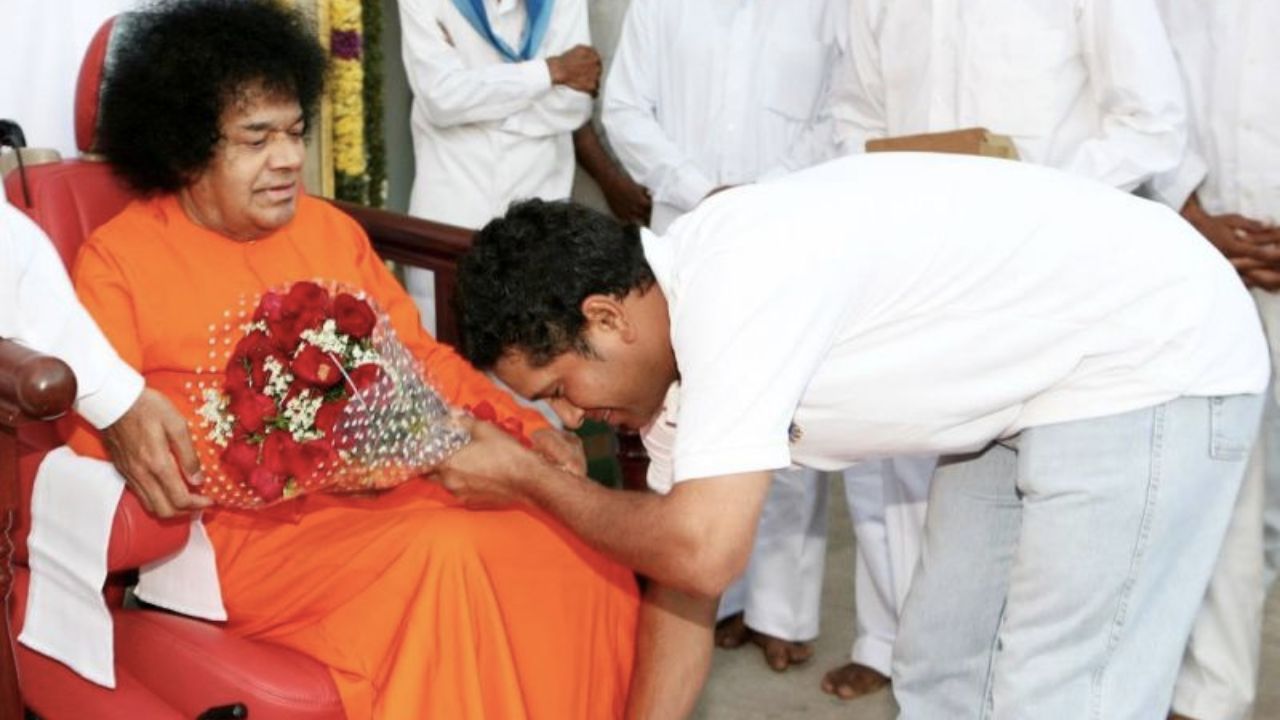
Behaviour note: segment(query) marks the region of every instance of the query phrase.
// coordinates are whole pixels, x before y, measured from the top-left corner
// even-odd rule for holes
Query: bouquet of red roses
[[[452,419],[448,407],[428,383],[418,363],[397,339],[389,322],[362,293],[303,280],[280,292],[264,292],[242,330],[243,335],[229,352],[221,381],[203,385],[200,413],[209,443],[202,443],[206,480],[201,492],[224,506],[256,507],[315,491],[355,492],[390,487],[429,470],[470,440],[465,430]]]

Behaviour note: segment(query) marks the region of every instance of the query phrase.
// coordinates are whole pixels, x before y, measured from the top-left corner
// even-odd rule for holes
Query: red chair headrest
[[[75,134],[78,148],[81,153],[89,153],[94,151],[96,144],[96,130],[103,73],[116,18],[110,18],[101,26],[92,39],[87,50],[78,76],[75,100]]]

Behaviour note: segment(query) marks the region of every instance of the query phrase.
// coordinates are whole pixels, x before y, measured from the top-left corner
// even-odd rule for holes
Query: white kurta
[[[460,14],[450,0],[401,0],[403,62],[414,97],[411,113],[416,169],[409,211],[415,216],[475,229],[504,212],[511,201],[526,198],[560,199],[569,197],[575,165],[571,133],[590,118],[592,97],[562,85],[553,87],[545,58],[559,54],[578,44],[590,44],[585,0],[557,0],[536,60],[508,63]],[[527,13],[522,0],[485,1],[493,31],[511,47],[520,46]]]
[[[629,173],[653,193],[652,227],[659,231],[717,187],[752,182],[812,165],[831,156],[834,151],[824,99],[836,51],[835,32],[843,17],[843,3],[824,0],[735,0],[731,2],[687,2],[683,0],[633,0],[604,90],[602,118],[610,144]]]
[[[77,381],[76,410],[96,427],[103,428],[115,422],[136,400],[143,386],[141,376],[121,360],[76,297],[62,262],[44,233],[25,215],[0,198],[0,302],[0,336],[61,359],[70,366]]]
[[[1210,4],[1193,0],[1162,0],[1162,10],[1187,87],[1191,121],[1191,151],[1177,171],[1168,174],[1158,186],[1171,195],[1185,197],[1193,187],[1200,204],[1211,214],[1236,213],[1272,226],[1280,225],[1280,83],[1280,56],[1274,46],[1275,29],[1280,28],[1280,4],[1266,0],[1216,0]],[[1198,616],[1176,688],[1173,708],[1187,717],[1246,718],[1256,693],[1265,588],[1280,556],[1280,468],[1271,459],[1280,445],[1280,406],[1277,402],[1275,368],[1280,356],[1280,296],[1256,288],[1253,293],[1267,330],[1273,361],[1273,382],[1262,433],[1243,486],[1206,601]],[[1264,570],[1263,537],[1270,543],[1270,568]]]
[[[835,83],[833,108],[838,138],[846,152],[861,151],[868,139],[980,126],[1012,137],[1023,160],[1058,168],[1129,191],[1178,163],[1186,142],[1185,105],[1177,68],[1154,0],[852,0],[848,25],[847,58]]]

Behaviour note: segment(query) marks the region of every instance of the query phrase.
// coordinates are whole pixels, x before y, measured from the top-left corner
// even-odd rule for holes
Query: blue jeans
[[[1130,413],[1032,428],[974,454],[942,458],[931,489],[922,557],[906,602],[894,654],[893,687],[904,719],[911,720],[959,720],[966,718],[1096,719],[1165,718],[1187,638],[1216,560],[1258,426],[1262,402],[1257,395],[1181,399]]]

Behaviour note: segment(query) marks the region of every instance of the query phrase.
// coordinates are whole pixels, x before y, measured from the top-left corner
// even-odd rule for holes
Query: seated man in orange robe
[[[122,357],[179,407],[195,429],[195,384],[223,371],[210,357],[210,327],[241,299],[306,278],[362,288],[384,312],[444,398],[457,407],[489,403],[506,426],[517,420],[534,446],[561,463],[582,463],[573,446],[535,414],[522,409],[454,352],[422,331],[415,307],[373,251],[360,226],[328,203],[305,195],[300,185],[307,120],[322,88],[325,57],[303,19],[268,0],[238,3],[195,0],[164,5],[131,18],[104,86],[99,141],[118,173],[143,196],[96,232],[83,248],[72,273],[80,298]],[[349,718],[607,718],[621,715],[630,679],[638,598],[630,571],[598,554],[550,518],[528,509],[476,512],[465,509],[436,483],[418,479],[374,495],[311,494],[255,512],[211,507],[202,518],[216,555],[218,578],[231,632],[296,648],[329,666]],[[96,434],[83,422],[72,433],[71,443],[80,453],[104,455]]]

